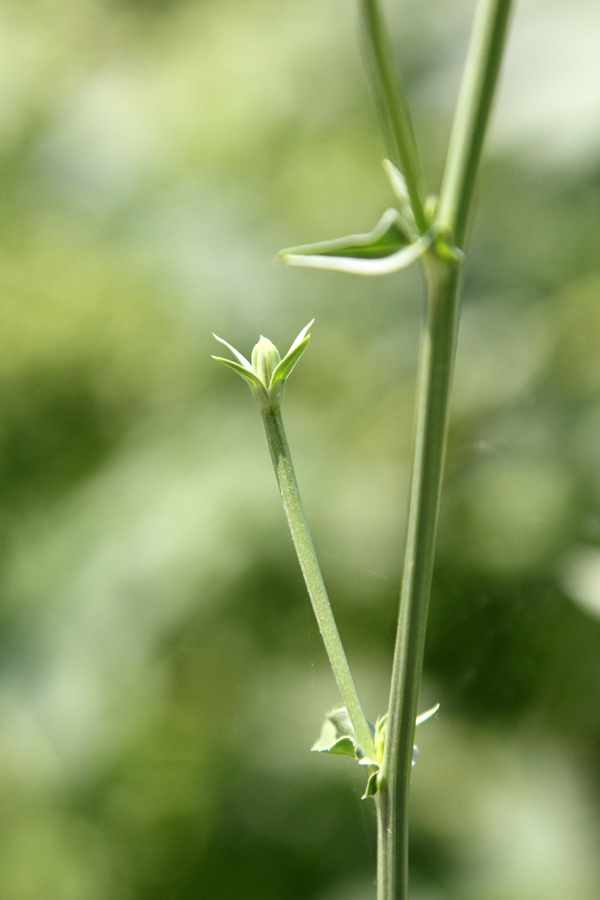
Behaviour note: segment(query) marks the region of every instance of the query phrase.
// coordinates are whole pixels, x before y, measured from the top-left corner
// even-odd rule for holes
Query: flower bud
[[[253,349],[250,362],[237,350],[221,338],[214,334],[215,339],[226,347],[235,358],[235,360],[218,357],[213,358],[239,374],[248,383],[261,410],[276,410],[281,406],[286,382],[288,377],[307,347],[310,337],[308,333],[314,321],[313,319],[299,334],[282,360],[278,350],[270,340],[262,336]]]
[[[279,352],[273,343],[268,339],[261,335],[260,339],[253,349],[251,359],[252,369],[268,391],[271,383],[271,379],[274,372],[281,360]]]

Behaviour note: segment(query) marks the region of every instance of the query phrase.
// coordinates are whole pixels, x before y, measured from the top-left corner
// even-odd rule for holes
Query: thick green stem
[[[408,800],[415,730],[432,575],[447,428],[448,410],[458,318],[459,263],[441,260],[431,253],[425,263],[428,288],[428,313],[422,336],[418,383],[416,442],[409,511],[405,559],[397,636],[394,657],[385,753],[381,776],[380,814],[383,820],[380,827],[381,881],[378,900],[406,900],[408,888]]]
[[[276,476],[297,555],[327,653],[359,743],[366,756],[370,759],[375,760],[375,749],[370,729],[355,686],[332,612],[301,501],[280,410],[271,408],[261,409],[265,432]]]
[[[417,149],[410,115],[398,74],[393,64],[393,56],[386,29],[383,24],[377,0],[361,0],[361,11],[368,63],[371,71],[371,79],[393,160],[402,170],[405,178],[413,212],[418,229],[422,234],[428,229],[424,208],[424,202],[426,191],[424,177]]]
[[[428,289],[427,318],[422,337],[418,377],[416,441],[408,519],[406,548],[390,698],[386,745],[381,775],[378,805],[378,900],[408,900],[408,806],[415,723],[420,688],[448,422],[448,410],[459,313],[459,295],[462,255],[459,251],[453,260],[442,240],[429,251],[423,263]],[[453,127],[436,222],[445,239],[462,248],[486,129],[493,100],[512,0],[479,0],[468,57]]]

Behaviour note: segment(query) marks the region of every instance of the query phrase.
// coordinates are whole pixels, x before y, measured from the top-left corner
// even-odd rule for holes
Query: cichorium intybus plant
[[[477,175],[505,43],[513,0],[477,0],[473,27],[451,132],[439,197],[428,193],[402,84],[394,67],[390,41],[377,0],[359,0],[362,31],[367,52],[369,76],[387,141],[390,159],[383,162],[397,205],[387,210],[371,232],[280,251],[278,260],[288,265],[327,269],[358,275],[387,275],[419,261],[426,285],[426,308],[420,346],[417,387],[415,443],[400,602],[388,710],[371,726],[364,712],[337,629],[302,506],[280,410],[286,381],[308,344],[311,323],[302,330],[283,359],[272,342],[261,336],[250,361],[219,337],[235,359],[216,358],[247,380],[260,409],[271,457],[298,558],[344,705],[327,714],[321,735],[312,750],[351,756],[366,770],[365,798],[375,798],[378,825],[377,900],[408,900],[408,806],[411,770],[415,760],[414,727],[438,709],[417,715],[446,442],[449,400],[459,316],[461,279],[465,256],[465,242]]]

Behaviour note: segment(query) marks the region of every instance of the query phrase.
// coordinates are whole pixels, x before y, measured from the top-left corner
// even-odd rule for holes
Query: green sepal
[[[235,348],[223,339],[217,335],[213,333],[213,337],[220,343],[228,349],[236,358],[241,365],[248,370],[252,371],[252,366],[249,360],[248,360]],[[216,359],[221,359],[216,357],[212,357]]]
[[[293,342],[284,358],[280,362],[273,373],[270,385],[272,388],[278,381],[285,381],[306,349],[310,339],[308,332],[315,320],[313,318],[301,331]]]
[[[259,402],[263,401],[268,403],[269,397],[267,391],[259,378],[254,373],[251,369],[246,369],[245,367],[234,361],[223,358],[212,356],[213,359],[220,362],[234,371],[246,380],[255,394],[256,398]]]
[[[269,389],[270,398],[274,406],[280,406],[282,402],[287,379],[309,343],[310,337],[307,333],[314,322],[313,318],[301,331],[292,344],[284,358],[280,361],[272,375],[270,382]]]
[[[286,355],[277,366],[272,376],[270,384],[271,388],[280,381],[285,381],[304,352],[310,340],[310,334],[304,338],[305,339]]]

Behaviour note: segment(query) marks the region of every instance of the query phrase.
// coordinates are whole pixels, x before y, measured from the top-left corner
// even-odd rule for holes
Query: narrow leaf
[[[343,256],[297,255],[292,254],[282,257],[283,261],[287,264],[296,266],[331,270],[367,276],[373,276],[389,274],[407,267],[419,258],[430,246],[432,239],[430,235],[426,234],[413,243],[384,258],[370,259],[341,257]]]
[[[277,259],[287,263],[290,256],[313,256],[311,255],[362,258],[379,258],[388,256],[410,243],[413,238],[412,230],[402,218],[397,210],[391,208],[386,210],[379,222],[371,232],[363,234],[355,234],[328,241],[288,248],[279,252]]]
[[[438,711],[441,705],[438,702],[436,705],[427,711],[417,716],[416,721],[416,726],[421,724],[433,716]]]
[[[267,393],[264,386],[260,380],[251,369],[247,369],[242,365],[234,361],[224,358],[213,356],[212,358],[233,370],[247,381],[250,386],[267,397]]]

